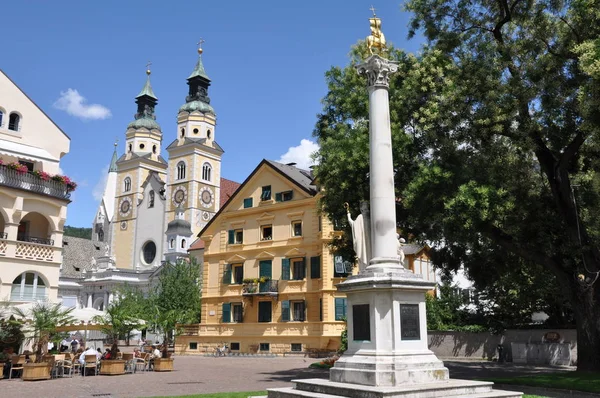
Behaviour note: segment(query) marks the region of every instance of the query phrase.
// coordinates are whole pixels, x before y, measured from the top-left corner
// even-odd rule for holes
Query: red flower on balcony
[[[24,174],[28,172],[28,170],[27,166],[21,164],[16,162],[11,162],[4,165],[4,166],[15,171],[20,174]]]

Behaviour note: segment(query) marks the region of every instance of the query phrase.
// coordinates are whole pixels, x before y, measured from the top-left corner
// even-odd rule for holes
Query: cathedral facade
[[[179,257],[186,256],[189,247],[200,231],[238,187],[237,183],[221,178],[221,162],[223,150],[216,141],[216,114],[210,103],[208,91],[211,82],[206,73],[202,60],[202,50],[198,49],[199,55],[193,71],[187,79],[188,89],[184,104],[177,110],[177,136],[165,137],[155,115],[158,99],[152,88],[148,69],[146,83],[135,99],[137,111],[125,130],[124,153],[118,156],[116,143],[109,169],[106,188],[92,224],[92,242],[73,246],[90,246],[87,251],[91,251],[89,264],[70,264],[64,261],[58,297],[77,297],[77,306],[104,309],[113,299],[115,290],[125,283],[143,288],[165,261],[174,261]]]

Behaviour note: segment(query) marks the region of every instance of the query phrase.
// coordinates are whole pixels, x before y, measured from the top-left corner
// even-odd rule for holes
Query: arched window
[[[180,161],[177,165],[177,179],[180,180],[185,178],[186,172],[186,166],[184,162],[182,161]]]
[[[149,193],[149,199],[148,206],[149,208],[153,208],[154,207],[155,193],[152,189]]]
[[[11,113],[9,116],[9,124],[8,129],[11,130],[15,131],[19,131],[20,125],[20,117],[19,115],[15,113]]]
[[[2,109],[0,109],[0,128],[3,127],[3,121],[4,113]]]
[[[155,145],[153,145],[152,150],[155,155],[157,151],[157,146]]]
[[[212,168],[210,164],[206,163],[203,165],[202,172],[202,179],[207,181],[211,181],[211,174]]]
[[[211,130],[209,130],[211,129],[207,130],[207,138],[210,139],[211,139]]]
[[[127,177],[124,181],[124,192],[128,192],[131,191],[131,178]]]
[[[128,152],[131,152],[132,150],[132,146],[131,142],[128,146]]]
[[[38,273],[34,272],[25,272],[15,278],[12,284],[11,295],[11,301],[29,301],[46,300],[46,286],[44,281]]]
[[[186,240],[184,239],[182,239],[181,244],[181,248],[184,249],[186,248]]]
[[[184,137],[185,135],[185,128],[181,128],[181,137]]]
[[[98,241],[103,242],[104,240],[104,234],[103,229],[100,229],[98,233]]]
[[[171,239],[169,244],[169,248],[172,249],[175,247],[175,239]]]

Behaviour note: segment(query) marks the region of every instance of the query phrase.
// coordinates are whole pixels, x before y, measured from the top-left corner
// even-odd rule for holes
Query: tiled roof
[[[97,258],[104,255],[105,251],[105,247],[103,243],[99,242],[94,242],[88,239],[67,236],[63,236],[63,260],[62,269],[60,272],[60,277],[67,277],[76,278],[82,276],[82,271],[91,269],[92,263],[91,261],[92,257]]]
[[[220,182],[220,202],[219,209],[224,205],[240,186],[241,184],[221,177]]]
[[[404,250],[405,255],[410,255],[419,253],[419,252],[427,247],[428,246],[423,245],[411,244],[403,244],[402,247],[403,252]]]
[[[317,187],[313,183],[314,178],[312,174],[312,171],[308,170],[301,169],[295,166],[295,164],[285,164],[277,162],[270,160],[264,160],[269,164],[287,176],[307,191],[314,195],[318,192]]]
[[[205,249],[205,243],[201,238],[197,238],[190,246],[188,250],[189,251]]]

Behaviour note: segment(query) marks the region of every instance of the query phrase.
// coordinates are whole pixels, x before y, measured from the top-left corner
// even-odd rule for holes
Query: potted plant
[[[48,362],[43,362],[44,355],[47,354],[48,346],[48,342],[53,341],[58,333],[57,328],[74,323],[75,319],[71,316],[72,308],[63,308],[59,303],[55,304],[47,303],[35,303],[27,312],[19,308],[14,309],[14,314],[24,322],[23,329],[27,342],[32,343],[35,356],[35,361],[32,363],[25,363],[23,371],[23,381],[50,379],[51,375],[50,373],[51,369]]]
[[[125,373],[126,360],[117,359],[118,349],[118,341],[121,336],[129,336],[132,330],[139,328],[144,322],[136,318],[135,314],[132,314],[130,306],[124,301],[116,301],[108,305],[105,315],[99,315],[93,318],[93,321],[102,325],[100,330],[107,335],[108,339],[111,340],[110,359],[101,359],[100,374],[105,375],[119,375]]]

